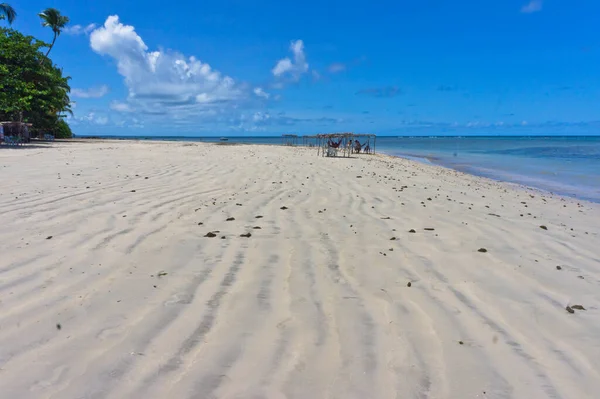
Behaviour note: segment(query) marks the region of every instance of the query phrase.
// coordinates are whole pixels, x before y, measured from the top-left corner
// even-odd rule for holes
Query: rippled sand
[[[405,160],[363,155],[354,159],[320,158],[313,149],[199,144],[197,143],[110,142],[64,143],[17,149],[0,149],[0,388],[1,398],[596,398],[600,389],[600,205],[551,196]]]

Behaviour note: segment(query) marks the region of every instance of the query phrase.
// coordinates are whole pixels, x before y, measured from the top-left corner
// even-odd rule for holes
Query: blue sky
[[[51,30],[42,28],[36,13],[47,7],[56,7],[72,19],[69,29],[60,36],[50,56],[72,79],[75,116],[69,120],[77,134],[132,135],[260,135],[348,131],[395,135],[440,134],[600,134],[600,2],[592,0],[506,0],[341,2],[308,0],[301,2],[223,0],[219,2],[181,1],[171,7],[163,1],[124,1],[106,0],[99,2],[32,0],[10,2],[19,14],[13,27],[50,42]]]

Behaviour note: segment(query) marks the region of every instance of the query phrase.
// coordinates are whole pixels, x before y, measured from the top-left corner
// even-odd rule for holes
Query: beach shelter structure
[[[296,146],[298,143],[298,137],[297,135],[289,134],[285,134],[283,135],[282,136],[282,145],[291,146]]]
[[[12,140],[17,140],[21,142],[30,142],[30,135],[29,128],[33,125],[30,123],[19,122],[9,121],[4,122],[0,122],[0,133],[2,137],[6,142],[8,137]]]
[[[306,136],[302,136],[302,145],[306,147],[316,147],[317,145],[317,135],[304,135]]]
[[[315,136],[316,138],[318,150],[318,155],[327,156],[336,156],[349,157],[353,154],[362,152],[371,154],[375,154],[376,135],[372,134],[337,133],[336,133],[332,133],[328,134],[319,134]]]
[[[360,153],[375,154],[376,140],[376,134],[370,134],[360,133],[358,134],[354,134],[354,140],[359,142],[361,146]]]

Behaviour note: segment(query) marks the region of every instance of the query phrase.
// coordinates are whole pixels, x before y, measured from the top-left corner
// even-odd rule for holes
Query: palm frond
[[[0,3],[0,16],[7,17],[5,18],[9,21],[7,22],[12,25],[12,24],[15,19],[17,15],[17,14],[13,7],[6,3]]]

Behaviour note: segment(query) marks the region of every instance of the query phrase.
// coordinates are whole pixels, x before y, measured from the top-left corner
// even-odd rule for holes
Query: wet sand
[[[57,143],[39,148],[0,149],[0,396],[8,398],[580,398],[594,398],[600,390],[600,206],[512,186],[438,167],[390,157],[361,155],[353,159],[317,158],[316,149],[262,146],[226,146],[192,143],[102,141]]]

